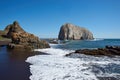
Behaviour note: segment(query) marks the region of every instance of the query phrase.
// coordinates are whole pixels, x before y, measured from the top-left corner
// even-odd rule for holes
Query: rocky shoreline
[[[0,40],[0,46],[4,46],[8,45],[11,41],[2,40],[1,42]]]
[[[48,43],[45,41],[39,39],[38,37],[33,34],[27,32],[23,29],[22,28],[17,21],[12,22],[14,23],[8,25],[2,33],[4,32],[4,37],[8,38],[12,40],[9,44],[7,42],[6,44],[8,49],[12,50],[21,51],[34,51],[32,50],[36,49],[40,48],[38,49],[43,48],[49,48],[50,47]]]
[[[96,56],[113,56],[117,55],[120,56],[120,46],[105,46],[105,48],[91,49],[81,49],[75,51],[75,52],[65,55],[68,56],[69,56],[73,54],[82,54]]]

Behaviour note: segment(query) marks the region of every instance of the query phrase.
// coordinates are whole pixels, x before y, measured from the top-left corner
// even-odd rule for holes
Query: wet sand
[[[35,55],[36,54],[34,54],[27,52],[22,52],[8,51],[6,47],[7,46],[4,46],[0,47],[0,80],[31,80],[29,78],[31,74],[29,68],[29,63],[27,63],[24,61],[28,58],[27,57]]]

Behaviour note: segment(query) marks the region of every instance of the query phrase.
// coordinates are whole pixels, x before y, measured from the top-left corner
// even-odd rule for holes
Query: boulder
[[[68,23],[63,25],[62,24],[59,34],[58,39],[61,40],[67,40],[65,39],[70,40],[82,40],[89,39],[93,39],[93,34],[88,30],[82,27],[76,26],[72,24]]]
[[[34,49],[43,48],[49,48],[50,47],[48,43],[45,41],[40,40],[38,37],[33,34],[27,32],[22,29],[18,23],[19,22],[14,21],[16,22],[13,22],[13,24],[7,26],[5,29],[6,33],[8,30],[7,37],[8,37],[12,39],[12,42],[8,45],[8,49],[20,50],[27,51],[25,50],[30,50],[30,51]]]

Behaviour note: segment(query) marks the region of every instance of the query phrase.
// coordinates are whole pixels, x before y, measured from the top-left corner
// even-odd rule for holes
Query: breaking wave
[[[30,67],[30,71],[32,75],[30,77],[31,80],[99,80],[98,77],[113,77],[117,80],[120,80],[120,57],[116,57],[112,58],[104,56],[105,57],[99,57],[89,56],[82,54],[74,54],[68,57],[64,56],[67,54],[73,52],[73,50],[67,50],[51,48],[47,48],[49,49],[37,49],[34,51],[39,51],[41,52],[51,54],[49,55],[38,55],[31,57],[27,58],[26,62],[27,62],[31,63]],[[55,46],[54,44],[53,46]]]
[[[101,38],[95,38],[92,40],[87,40],[90,41],[102,41],[106,39]]]

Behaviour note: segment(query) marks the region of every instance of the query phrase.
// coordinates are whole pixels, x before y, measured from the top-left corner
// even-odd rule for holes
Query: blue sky
[[[40,38],[51,37],[57,37],[60,29],[61,25],[65,23],[70,23],[87,28],[88,29],[92,32],[93,32],[95,38],[120,38],[120,0],[1,0],[0,3],[0,29],[4,29],[7,25],[12,23],[13,21],[17,20],[22,27],[24,29],[29,32],[34,34],[40,37]]]

